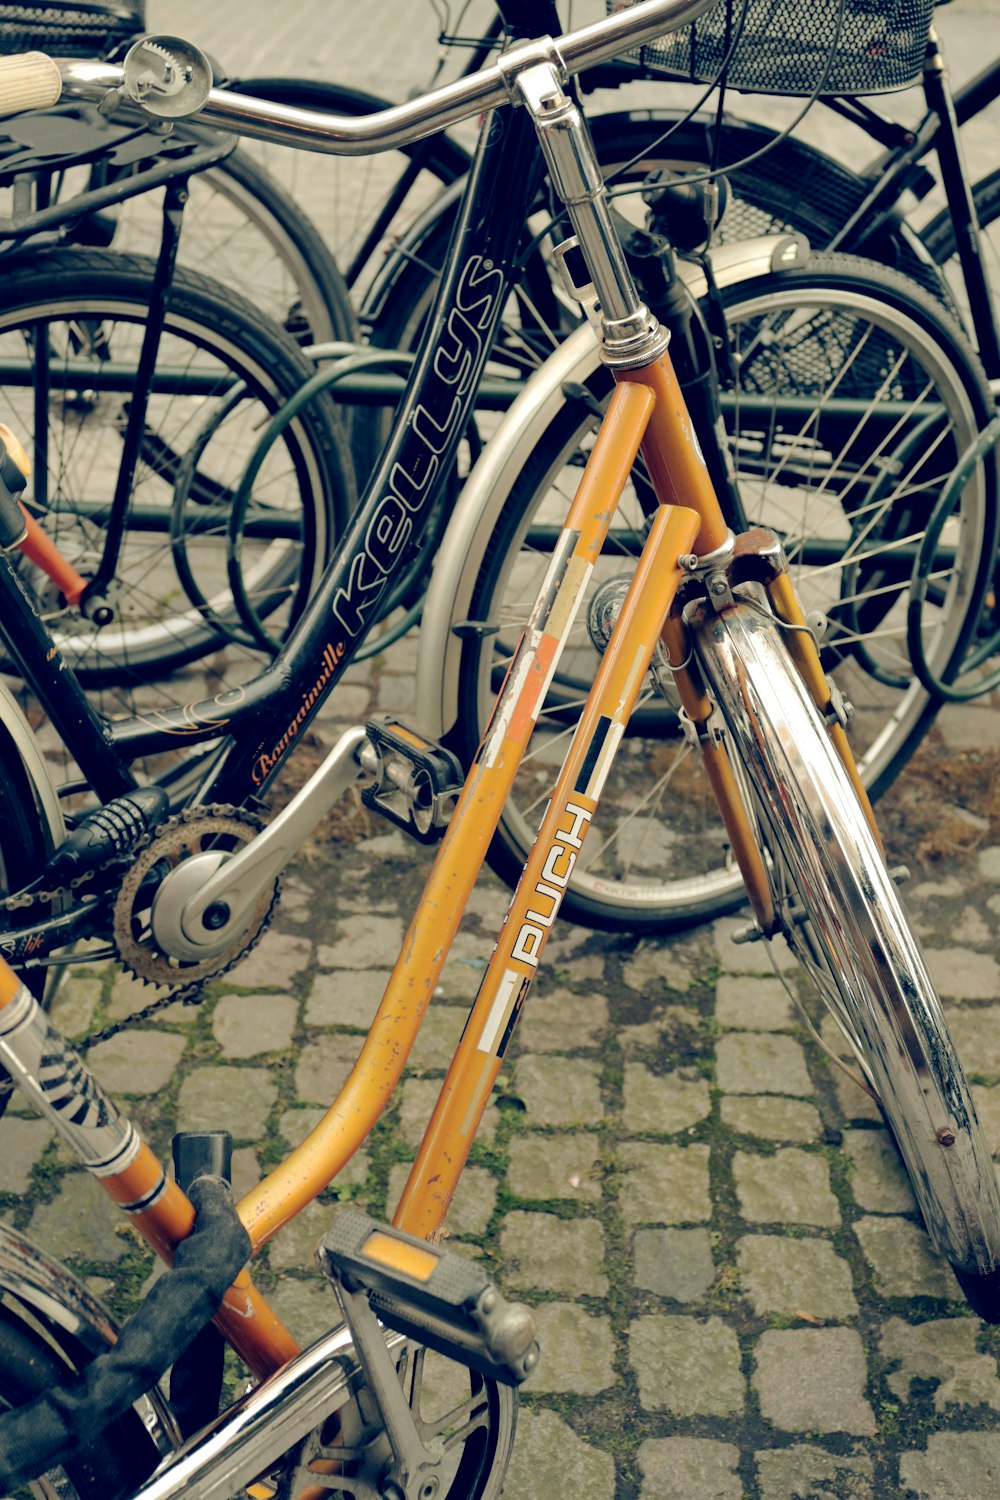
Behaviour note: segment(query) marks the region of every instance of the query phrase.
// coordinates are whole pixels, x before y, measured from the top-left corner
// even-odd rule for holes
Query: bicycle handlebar
[[[511,100],[507,82],[512,54],[505,59],[408,102],[364,116],[354,118],[276,104],[213,87],[202,105],[190,112],[203,123],[267,141],[331,154],[362,155],[395,149]],[[693,21],[716,4],[718,0],[641,0],[635,5],[552,40],[517,44],[512,53],[522,50],[526,60],[549,56],[571,74],[586,70]],[[112,92],[123,88],[123,65],[73,60],[58,60],[65,95],[100,102]],[[5,63],[22,62],[33,53],[0,61],[0,115],[16,112],[4,100]],[[39,107],[33,102],[16,104],[16,109]]]

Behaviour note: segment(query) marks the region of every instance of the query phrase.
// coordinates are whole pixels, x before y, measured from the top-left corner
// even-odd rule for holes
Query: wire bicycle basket
[[[694,23],[640,49],[634,56],[644,72],[704,85],[723,81],[735,90],[792,96],[877,94],[907,88],[920,77],[931,25],[934,0],[722,0]],[[609,13],[627,8],[636,0],[606,0]]]
[[[146,0],[51,0],[45,5],[9,4],[0,0],[0,52],[4,54],[39,49],[57,56],[96,58],[104,57],[121,44],[129,42],[146,30],[145,17]]]

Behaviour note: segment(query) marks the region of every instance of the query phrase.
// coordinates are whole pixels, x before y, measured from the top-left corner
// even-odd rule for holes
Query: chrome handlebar
[[[214,87],[191,116],[203,123],[257,139],[330,154],[367,155],[409,144],[496,106],[512,102],[511,84],[520,69],[542,59],[554,61],[566,76],[581,72],[692,22],[716,4],[718,0],[641,0],[635,5],[557,38],[517,44],[496,63],[400,105],[355,118],[276,104]],[[123,87],[123,65],[59,59],[64,96],[100,102]]]

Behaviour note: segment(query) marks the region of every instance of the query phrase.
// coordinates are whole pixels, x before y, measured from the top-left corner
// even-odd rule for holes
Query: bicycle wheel
[[[810,266],[729,288],[723,295],[734,356],[734,387],[723,395],[727,437],[750,524],[769,525],[781,535],[804,606],[825,623],[824,662],[856,709],[849,731],[866,785],[876,794],[894,778],[933,719],[937,702],[913,681],[906,649],[905,600],[922,528],[956,460],[983,421],[990,401],[977,361],[939,306],[889,271],[848,257],[816,257]],[[653,932],[707,917],[740,903],[742,890],[711,795],[670,711],[649,689],[637,710],[607,785],[591,839],[573,873],[562,911],[587,925]],[[565,387],[565,403],[510,484],[503,512],[483,554],[471,557],[472,595],[460,661],[455,749],[467,763],[478,746],[496,692],[545,569],[611,383],[594,350],[590,375]],[[584,612],[567,647],[491,849],[490,861],[504,880],[517,880],[543,804],[597,663]],[[969,487],[944,539],[936,608],[924,618],[928,655],[941,665],[958,649],[969,626],[956,602],[983,563],[982,544],[996,517],[995,485],[981,472]],[[636,467],[591,582],[589,597],[631,571],[652,499],[640,465]]]
[[[156,678],[207,656],[200,697],[244,679],[260,664],[240,617],[240,595],[278,636],[294,621],[309,595],[353,500],[353,474],[333,413],[322,402],[310,403],[281,434],[256,478],[243,529],[233,537],[229,523],[232,497],[261,428],[309,375],[311,367],[289,340],[244,302],[202,278],[179,272],[172,287],[145,413],[121,546],[105,598],[115,617],[101,626],[61,600],[45,576],[21,559],[21,577],[33,589],[67,663],[94,689],[121,689],[105,706],[131,712],[133,687],[141,686],[160,703],[171,701],[169,690],[155,687]],[[153,263],[99,252],[54,251],[10,267],[0,314],[1,415],[34,455],[34,472],[25,496],[61,553],[87,578],[96,575],[104,552],[109,509],[117,484],[150,297]]]
[[[300,205],[246,149],[240,147],[213,169],[190,176],[178,257],[181,267],[209,276],[243,295],[250,295],[257,310],[280,325],[301,344],[357,340],[358,333],[350,296],[332,253]],[[158,190],[122,201],[111,219],[113,249],[128,254],[154,252],[160,237],[163,191]]]
[[[818,711],[788,657],[778,625],[764,610],[744,603],[719,615],[706,608],[696,614],[691,630],[695,654],[727,730],[733,757],[741,769],[768,864],[778,928],[841,1026],[881,1104],[903,1160],[932,1242],[952,1265],[973,1308],[992,1321],[1000,1319],[1000,1197],[992,1160],[934,988],[875,840]]]

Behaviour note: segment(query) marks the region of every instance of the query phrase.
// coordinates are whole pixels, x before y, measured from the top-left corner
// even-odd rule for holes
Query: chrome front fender
[[[533,448],[564,401],[563,387],[566,382],[583,383],[599,364],[596,336],[585,322],[536,370],[492,437],[466,483],[437,554],[423,612],[419,641],[416,692],[420,729],[429,739],[438,740],[454,725],[458,710],[458,684],[461,643],[452,626],[468,617],[471,594],[485,548],[525,456]],[[720,247],[710,254],[715,280],[721,288],[802,264],[809,248],[802,236],[786,234],[768,236]],[[678,270],[695,300],[707,293],[707,281],[700,268],[678,261]]]

